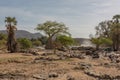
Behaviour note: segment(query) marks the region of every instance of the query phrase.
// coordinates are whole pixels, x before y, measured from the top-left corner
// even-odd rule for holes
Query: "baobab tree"
[[[8,51],[10,51],[12,53],[17,51],[17,43],[15,37],[15,30],[17,30],[16,26],[17,24],[16,18],[15,17],[11,18],[13,17],[5,17],[5,25],[6,23],[5,27],[6,25],[7,35],[8,33],[7,40],[7,47]]]

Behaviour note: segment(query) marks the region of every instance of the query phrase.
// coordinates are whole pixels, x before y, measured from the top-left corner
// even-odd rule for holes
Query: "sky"
[[[26,30],[33,33],[37,32],[39,31],[34,30],[37,26],[37,24],[41,24],[49,20],[53,21],[62,22],[69,28],[69,31],[72,35],[72,37],[76,38],[89,38],[90,33],[91,34],[95,34],[95,26],[97,26],[101,21],[108,20],[112,19],[112,15],[113,16],[117,14],[120,14],[120,0],[0,0],[0,30],[5,30],[5,25],[4,21],[6,16],[16,17],[16,18],[18,22],[17,26],[18,30]]]

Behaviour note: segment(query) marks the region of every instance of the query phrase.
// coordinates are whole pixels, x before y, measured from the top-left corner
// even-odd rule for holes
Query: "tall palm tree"
[[[10,53],[16,52],[17,48],[17,43],[15,39],[15,32],[14,31],[18,29],[16,28],[17,22],[15,17],[11,18],[13,17],[5,17],[5,21],[8,35],[7,43],[8,51],[12,52]]]

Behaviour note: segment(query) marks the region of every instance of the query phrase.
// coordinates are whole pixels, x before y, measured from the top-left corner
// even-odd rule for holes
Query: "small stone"
[[[75,80],[75,78],[70,75],[68,75],[67,78],[67,80]]]
[[[58,74],[54,72],[50,72],[52,73],[49,73],[49,78],[54,78],[58,77]]]
[[[46,78],[45,77],[38,74],[34,75],[33,74],[33,78],[34,78],[42,80],[46,80]]]

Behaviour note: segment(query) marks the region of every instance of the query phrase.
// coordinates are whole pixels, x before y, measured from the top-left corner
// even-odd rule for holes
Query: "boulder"
[[[92,65],[87,63],[78,63],[78,65],[73,68],[76,70],[87,70],[91,69]]]

